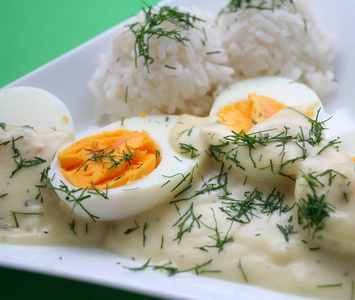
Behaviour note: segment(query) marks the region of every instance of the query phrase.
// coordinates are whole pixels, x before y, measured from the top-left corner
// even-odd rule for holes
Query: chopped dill
[[[240,270],[245,281],[246,282],[248,282],[248,279],[244,270],[242,266],[242,263],[240,258],[239,257],[238,267]]]
[[[294,4],[293,0],[274,0],[270,1],[270,6],[267,5],[269,1],[261,0],[231,0],[225,7],[220,10],[219,15],[219,16],[223,14],[230,13],[234,13],[243,10],[251,9],[266,10],[274,11],[275,8],[279,8],[284,2],[288,2],[292,4]]]
[[[311,189],[311,193],[307,194],[305,198],[300,198],[297,204],[298,208],[298,224],[305,224],[303,228],[308,230],[309,235],[311,235],[314,240],[316,233],[324,229],[326,220],[330,215],[330,213],[335,211],[335,206],[325,201],[325,194],[318,195],[316,189],[319,186],[325,186],[320,180],[320,178],[331,173],[330,171],[321,174],[317,174],[314,172],[301,175],[307,181],[307,186]]]
[[[289,235],[292,234],[297,233],[297,231],[294,231],[294,226],[290,224],[285,224],[287,225],[282,226],[278,224],[276,224],[279,230],[280,230],[284,237],[287,242],[289,242]]]
[[[135,224],[136,226],[132,228],[127,229],[124,233],[126,235],[127,235],[136,230],[140,228],[140,227],[135,220]]]
[[[23,168],[26,168],[41,164],[42,163],[46,162],[46,160],[40,157],[36,156],[34,158],[29,160],[25,160],[24,158],[20,157],[19,160],[15,159],[14,160],[17,166],[16,167],[12,172],[10,176],[11,179],[17,172]]]
[[[200,220],[201,216],[203,215],[196,215],[194,211],[194,203],[192,202],[189,208],[178,220],[178,221],[173,224],[174,228],[176,226],[178,227],[178,231],[177,236],[174,240],[178,240],[179,244],[182,238],[185,233],[190,233],[192,229],[195,225],[199,228],[201,227]]]
[[[157,10],[151,6],[142,9],[145,16],[145,22],[143,23],[136,22],[127,26],[136,38],[134,47],[135,57],[135,65],[137,68],[137,63],[138,57],[143,57],[148,74],[150,72],[149,65],[154,62],[154,58],[150,54],[150,39],[153,37],[158,38],[165,37],[185,45],[189,41],[188,37],[182,35],[181,31],[188,30],[191,28],[196,28],[193,22],[200,21],[205,22],[201,19],[188,13],[180,12],[177,7],[162,6]],[[168,23],[173,26],[163,26],[163,23]]]
[[[229,237],[228,235],[232,227],[233,223],[232,221],[230,225],[230,227],[222,239],[221,233],[218,228],[217,220],[213,209],[211,209],[212,211],[215,224],[214,228],[208,226],[201,221],[202,224],[207,228],[211,229],[216,234],[212,235],[209,235],[210,238],[215,241],[215,244],[209,245],[205,245],[197,248],[201,250],[208,252],[207,248],[217,248],[219,254],[224,248],[225,244],[230,243],[234,241],[233,237]]]
[[[146,223],[144,223],[143,230],[143,247],[145,247],[146,243],[146,238],[147,238],[146,234],[146,230],[148,226],[148,224]]]
[[[41,213],[31,213],[21,212],[11,211],[12,214],[14,219],[16,228],[19,228],[19,223],[17,217],[17,215],[41,215]]]
[[[317,285],[317,288],[332,288],[337,287],[341,287],[344,285],[341,283],[337,283],[335,284],[331,284]]]
[[[51,189],[55,192],[57,191],[66,194],[65,199],[68,203],[73,203],[71,211],[72,215],[74,212],[74,210],[77,205],[95,222],[99,217],[92,214],[86,209],[82,203],[82,201],[91,197],[91,195],[87,193],[86,192],[87,189],[78,188],[74,188],[70,190],[66,184],[62,181],[59,182],[61,183],[59,187],[55,187],[51,184]],[[99,195],[103,196],[103,193]]]
[[[191,153],[191,158],[193,159],[199,156],[201,154],[197,153],[199,149],[197,149],[190,144],[180,143],[179,142],[180,147],[183,151],[182,150],[181,154]]]
[[[171,262],[168,262],[164,264],[160,265],[156,265],[150,264],[151,259],[149,259],[140,267],[133,268],[131,267],[123,267],[132,271],[142,271],[147,269],[158,270],[162,270],[168,272],[169,276],[171,276],[175,275],[179,273],[182,273],[194,271],[196,275],[199,275],[205,273],[218,273],[222,271],[216,270],[204,270],[203,268],[208,265],[212,262],[212,259],[200,264],[197,264],[191,268],[180,270],[176,267],[173,267]]]
[[[76,235],[77,235],[76,231],[75,230],[75,221],[73,218],[72,222],[69,223],[70,230]]]

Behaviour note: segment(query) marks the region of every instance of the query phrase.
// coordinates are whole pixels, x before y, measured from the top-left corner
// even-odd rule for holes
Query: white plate
[[[159,297],[194,299],[262,299],[305,299],[295,296],[282,294],[242,284],[237,284],[189,274],[181,274],[171,277],[148,270],[136,273],[123,268],[122,265],[132,266],[133,261],[106,252],[100,249],[85,249],[81,248],[16,246],[0,244],[0,266],[15,268],[70,278],[138,292]],[[32,86],[42,88],[54,94],[64,102],[73,114],[76,134],[80,135],[94,128],[93,117],[93,106],[94,100],[88,88],[87,83],[98,64],[98,57],[100,53],[108,51],[110,41],[115,31],[114,27],[81,46],[10,84],[4,88],[19,86]],[[319,22],[335,34],[337,38],[336,76],[339,83],[339,90],[331,99],[327,99],[324,103],[325,110],[330,114],[334,115],[332,123],[344,124],[344,119],[349,120],[345,126],[350,127],[354,125],[353,117],[355,113],[355,99],[353,99],[353,82],[355,67],[355,40],[353,36],[355,29],[355,2],[351,0],[336,1],[332,0],[311,0],[311,5]],[[188,7],[192,5],[212,11],[216,11],[217,0],[171,0],[163,2],[172,5],[180,5]]]

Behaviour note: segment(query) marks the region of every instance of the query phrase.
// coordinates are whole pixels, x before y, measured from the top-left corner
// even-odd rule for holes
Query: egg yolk
[[[249,131],[252,126],[265,120],[269,118],[281,109],[285,107],[284,104],[265,96],[259,96],[254,93],[248,95],[248,101],[241,101],[236,103],[232,105],[227,105],[220,109],[218,113],[221,123],[230,127],[236,132],[240,132],[242,131],[246,133]]]
[[[58,153],[58,159],[61,171],[65,179],[74,186],[81,188],[104,190],[108,188],[123,186],[133,181],[137,180],[150,173],[159,165],[161,159],[159,148],[155,143],[148,132],[144,131],[133,131],[122,129],[114,131],[108,131],[79,140],[67,148]]]

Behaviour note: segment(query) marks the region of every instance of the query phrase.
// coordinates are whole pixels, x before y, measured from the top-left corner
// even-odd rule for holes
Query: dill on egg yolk
[[[148,132],[144,131],[133,131],[122,129],[112,131],[108,131],[82,139],[74,143],[67,148],[58,153],[58,159],[61,171],[65,179],[74,186],[80,188],[85,188],[92,190],[96,189],[101,190],[123,186],[144,176],[149,174],[159,165],[161,158],[159,148],[155,143]]]
[[[281,109],[287,107],[284,104],[265,96],[259,96],[254,93],[248,95],[248,101],[240,101],[234,104],[230,104],[222,107],[218,113],[221,123],[230,127],[236,132],[240,132],[242,131],[246,133],[250,130],[250,128],[256,124],[261,122],[269,118]]]

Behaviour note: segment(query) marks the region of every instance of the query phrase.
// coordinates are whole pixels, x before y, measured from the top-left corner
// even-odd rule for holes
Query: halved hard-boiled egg
[[[111,124],[84,138],[68,145],[57,154],[51,165],[49,176],[52,181],[53,188],[61,199],[70,206],[73,212],[83,217],[104,220],[115,220],[134,215],[151,208],[165,201],[169,201],[189,183],[188,176],[197,164],[196,160],[174,150],[169,143],[169,133],[171,129],[178,121],[179,116],[149,116],[145,117],[135,117]]]
[[[238,132],[243,131],[247,133],[252,126],[261,122],[267,119],[276,113],[281,109],[287,106],[298,107],[303,107],[303,113],[310,117],[315,117],[318,109],[322,107],[321,102],[315,92],[305,85],[285,78],[277,77],[258,77],[237,82],[225,90],[216,98],[210,111],[210,115],[218,115],[222,123],[231,127],[234,131]],[[309,107],[304,104],[310,103]]]
[[[59,129],[65,129],[73,132],[73,123],[71,115],[67,107],[57,97],[45,90],[33,87],[14,87],[16,88],[5,89],[0,91],[0,121],[9,125],[22,126],[30,126],[37,130],[50,129],[48,128]]]

